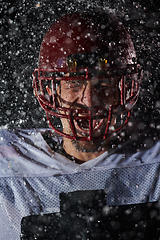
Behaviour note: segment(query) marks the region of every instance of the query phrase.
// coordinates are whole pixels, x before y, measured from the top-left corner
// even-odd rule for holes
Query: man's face
[[[85,110],[77,114],[81,119],[77,120],[73,119],[76,132],[79,137],[85,137],[89,132],[89,121],[85,118],[89,118],[89,113],[90,109],[95,117],[92,121],[93,132],[93,136],[96,137],[103,136],[106,126],[108,119],[108,115],[105,119],[100,117],[103,111],[102,109],[109,109],[110,106],[118,103],[118,91],[117,80],[113,78],[100,80],[94,76],[91,80],[75,80],[61,81],[60,85],[57,90],[58,96],[59,106],[70,109]],[[68,134],[73,135],[69,120],[65,119],[66,118],[61,118],[62,123],[63,127],[63,132]],[[113,126],[115,121],[113,119],[111,125]],[[100,110],[94,110],[95,108]],[[85,143],[86,145],[90,143]],[[83,145],[84,148],[84,142]]]

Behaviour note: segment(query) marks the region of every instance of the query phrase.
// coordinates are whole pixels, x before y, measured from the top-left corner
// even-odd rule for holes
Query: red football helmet
[[[37,98],[41,106],[46,113],[47,119],[52,129],[59,134],[67,138],[88,141],[99,139],[106,139],[110,134],[118,131],[124,127],[128,122],[132,109],[136,102],[138,97],[141,79],[142,79],[142,71],[136,61],[136,56],[132,40],[122,24],[115,17],[108,13],[103,13],[95,12],[93,13],[76,13],[63,16],[53,24],[45,35],[41,45],[39,59],[39,67],[33,72],[33,87]],[[84,85],[83,90],[83,95],[87,84],[91,82],[101,98],[99,101],[91,106],[86,106],[76,103],[78,97],[72,101],[65,100],[61,92],[64,81],[68,85],[67,90],[76,86],[76,90],[74,89],[74,96],[79,93],[75,93],[82,89],[81,85]],[[118,90],[118,100],[114,101],[109,105],[107,104],[108,86],[111,90],[116,87]],[[62,120],[67,119],[70,126],[70,132],[65,132],[58,125],[55,117]],[[96,134],[101,127],[103,121],[103,127],[101,134]]]

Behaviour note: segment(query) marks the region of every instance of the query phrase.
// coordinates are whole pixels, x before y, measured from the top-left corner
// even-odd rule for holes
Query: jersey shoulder
[[[132,162],[148,163],[159,162],[160,160],[160,131],[156,129],[150,128],[146,129],[144,130],[146,131],[141,131],[134,133],[131,134],[127,141],[122,144],[121,147],[116,150],[117,155],[118,154],[121,154],[125,156],[128,156],[128,159],[132,160]]]
[[[21,129],[16,129],[12,130],[6,129],[0,129],[0,175],[8,176],[17,174],[32,173],[32,174],[40,172],[45,169],[54,165],[53,162],[57,161],[54,158],[55,153],[50,148],[46,142],[43,137],[43,133],[49,132],[50,134],[51,130],[47,129],[33,129],[29,130]],[[56,135],[52,134],[55,142],[59,140]]]

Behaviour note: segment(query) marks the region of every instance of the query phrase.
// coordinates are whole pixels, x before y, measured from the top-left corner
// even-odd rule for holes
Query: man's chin
[[[75,146],[76,150],[81,152],[92,153],[97,152],[102,150],[106,142],[106,141],[101,140],[89,141],[73,140],[71,140],[72,144]]]

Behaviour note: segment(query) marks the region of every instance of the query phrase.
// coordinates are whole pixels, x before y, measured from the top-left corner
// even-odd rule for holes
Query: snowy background
[[[89,8],[103,7],[113,9],[117,15],[121,18],[123,23],[131,35],[134,43],[139,61],[144,70],[144,75],[141,93],[133,115],[134,121],[145,123],[140,126],[149,124],[153,127],[159,128],[160,100],[160,62],[159,54],[160,42],[160,11],[159,0],[147,0],[143,1],[119,0],[94,1],[74,0],[53,1],[47,0],[42,1],[28,0],[20,0],[2,1],[1,7],[2,15],[1,21],[2,27],[2,31],[0,34],[1,47],[2,51],[1,64],[0,105],[0,126],[11,128],[30,128],[47,127],[45,116],[33,94],[32,85],[32,73],[37,66],[40,45],[44,35],[53,21],[63,14],[72,12],[78,9],[85,10]]]

